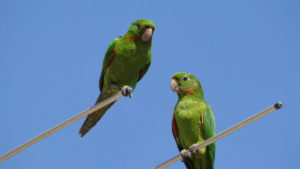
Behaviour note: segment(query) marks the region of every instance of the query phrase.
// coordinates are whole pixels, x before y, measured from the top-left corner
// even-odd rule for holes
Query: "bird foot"
[[[127,97],[127,95],[130,99],[132,96],[133,91],[132,87],[125,85],[122,89],[122,95]]]
[[[180,150],[182,151],[180,152],[183,159],[184,162],[185,160],[186,159],[191,158],[192,155],[190,151],[185,149],[182,149],[184,150]]]
[[[189,151],[190,151],[192,155],[198,154],[200,151],[198,148],[198,144],[194,144],[190,146]]]

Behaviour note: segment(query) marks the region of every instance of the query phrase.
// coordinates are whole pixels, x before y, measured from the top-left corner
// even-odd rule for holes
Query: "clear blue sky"
[[[83,138],[79,138],[78,131],[84,120],[77,122],[0,164],[0,168],[11,169],[101,169],[133,169],[150,168],[179,153],[171,132],[171,120],[177,97],[170,89],[169,84],[172,74],[181,71],[190,72],[199,78],[204,88],[206,99],[214,109],[218,132],[223,130],[281,99],[285,104],[284,108],[248,126],[218,142],[215,165],[217,169],[245,169],[262,168],[267,169],[300,168],[298,160],[300,147],[299,122],[300,74],[300,2],[296,0],[260,0],[244,1],[236,0],[220,1],[161,1],[157,0],[147,1],[143,0],[115,1],[19,1],[1,0],[0,5],[0,105],[1,109],[0,128],[1,135],[0,144],[0,153],[3,154],[44,131],[93,105],[99,93],[98,82],[104,54],[109,43],[115,38],[125,33],[135,19],[147,18],[153,20],[157,26],[153,41],[153,61],[148,73],[137,86],[132,99],[123,98],[109,110],[99,124]],[[178,162],[169,169],[184,169],[182,162]]]

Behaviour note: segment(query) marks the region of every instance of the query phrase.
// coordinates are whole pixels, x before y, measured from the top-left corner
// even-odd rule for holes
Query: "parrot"
[[[103,60],[101,75],[99,80],[99,84],[100,94],[96,102],[96,104],[121,91],[123,95],[130,97],[132,92],[136,86],[137,82],[141,80],[149,69],[151,63],[152,53],[151,55],[152,37],[155,30],[156,26],[151,20],[145,19],[141,19],[132,23],[126,34],[115,39],[111,42],[105,54],[104,61]],[[79,132],[82,138],[92,127],[94,127],[104,114],[115,102],[114,102],[87,116]]]
[[[216,147],[215,142],[206,147],[199,150],[197,150],[196,145],[202,143],[207,139],[215,135],[215,123],[214,114],[212,109],[210,105],[205,101],[202,87],[199,80],[193,75],[189,73],[184,72],[180,72],[173,75],[171,81],[170,85],[172,90],[178,94],[178,100],[175,106],[173,115],[172,124],[172,131],[175,141],[180,152],[183,158],[183,161],[187,169],[214,169],[214,163]],[[187,153],[188,151],[192,153]]]

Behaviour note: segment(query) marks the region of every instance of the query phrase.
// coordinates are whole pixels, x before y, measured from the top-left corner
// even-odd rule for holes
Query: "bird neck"
[[[204,101],[204,97],[203,92],[199,93],[187,92],[183,94],[178,94],[179,100],[190,99],[196,99],[200,101]]]

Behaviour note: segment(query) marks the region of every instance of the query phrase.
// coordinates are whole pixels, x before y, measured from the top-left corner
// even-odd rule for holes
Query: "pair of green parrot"
[[[212,109],[209,104],[205,101],[202,88],[198,79],[194,75],[187,73],[181,72],[173,75],[171,82],[171,89],[177,93],[178,97],[178,101],[175,107],[172,124],[172,131],[179,150],[183,157],[186,168],[191,169],[214,169],[215,147],[215,143],[197,151],[194,147],[198,144],[215,135],[215,123]],[[101,93],[96,102],[96,104],[113,95],[121,91],[126,96],[131,96],[131,93],[136,86],[137,82],[141,80],[147,71],[151,63],[151,50],[152,36],[155,29],[155,25],[152,21],[145,19],[134,21],[126,34],[112,41],[107,50],[105,56],[103,63],[99,86]],[[114,103],[112,103],[89,115],[80,129],[80,135],[83,137],[101,118],[104,114]],[[192,155],[186,153],[188,148],[192,153]]]

